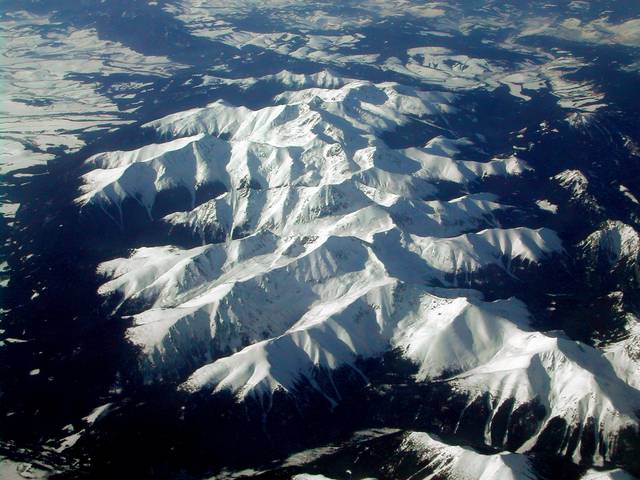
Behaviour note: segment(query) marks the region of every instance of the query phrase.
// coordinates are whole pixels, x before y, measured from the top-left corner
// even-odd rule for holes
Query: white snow
[[[4,54],[0,59],[0,80],[2,80],[4,101],[0,110],[0,136],[10,149],[17,152],[22,148],[24,152],[2,166],[3,173],[43,162],[51,158],[49,154],[32,152],[31,145],[43,150],[49,147],[61,146],[71,152],[83,146],[76,133],[81,130],[104,129],[128,122],[115,104],[97,90],[95,83],[72,79],[68,74],[109,74],[134,72],[165,76],[183,67],[163,57],[147,57],[134,51],[119,43],[99,39],[95,29],[80,29],[53,22],[49,16],[32,14],[25,11],[6,12],[0,24],[0,34],[5,41]]]
[[[605,356],[611,363],[618,377],[625,381],[629,385],[634,388],[640,390],[640,321],[634,316],[630,314],[627,324],[626,338],[622,340],[607,346],[604,348]]]
[[[475,140],[440,135],[412,148],[390,149],[380,135],[415,121],[443,127],[457,111],[454,92],[505,88],[521,102],[548,88],[574,128],[590,128],[607,105],[606,97],[592,82],[571,79],[587,63],[566,52],[529,48],[517,44],[517,38],[541,34],[596,44],[640,45],[639,19],[615,23],[605,14],[591,21],[542,15],[528,18],[488,6],[480,15],[468,16],[445,2],[361,1],[355,14],[321,2],[300,10],[291,0],[259,1],[181,0],[160,7],[182,21],[189,32],[239,50],[233,60],[250,62],[264,52],[355,72],[363,66],[434,87],[430,92],[389,82],[380,84],[341,77],[327,69],[310,75],[283,71],[262,78],[224,79],[230,65],[213,65],[198,87],[234,86],[246,90],[274,83],[287,89],[258,111],[219,101],[145,124],[166,141],[129,151],[103,152],[88,159],[77,202],[81,209],[100,208],[122,227],[124,199],[134,199],[151,215],[158,194],[181,187],[191,194],[191,206],[154,220],[192,232],[203,246],[183,249],[169,245],[141,248],[100,265],[101,294],[117,296],[132,312],[127,338],[140,349],[140,370],[148,381],[182,375],[184,391],[230,391],[239,399],[254,397],[268,400],[276,389],[294,394],[304,380],[334,404],[341,400],[337,388],[322,389],[313,377],[320,372],[330,378],[339,367],[357,370],[356,362],[397,348],[418,367],[417,382],[443,378],[471,399],[489,391],[494,407],[515,399],[515,407],[536,399],[547,408],[545,423],[558,416],[575,429],[593,418],[598,434],[595,462],[604,464],[621,428],[638,426],[638,322],[629,322],[627,338],[600,351],[566,338],[559,332],[532,332],[527,307],[516,298],[486,302],[478,292],[458,288],[473,285],[487,269],[509,277],[564,253],[560,239],[551,229],[502,228],[495,214],[513,208],[482,189],[487,178],[524,176],[530,168],[516,156],[473,161],[463,157]],[[46,149],[58,146],[71,153],[84,146],[78,133],[110,129],[132,121],[94,82],[78,80],[67,74],[108,75],[133,72],[164,78],[185,67],[164,57],[145,56],[119,43],[100,39],[95,29],[54,24],[53,17],[10,11],[0,23],[7,54],[0,61],[0,78],[7,89],[0,117],[0,174],[11,174],[53,159]],[[437,474],[479,478],[529,478],[530,466],[520,454],[482,455],[416,432],[408,437],[404,446],[436,457]],[[448,37],[504,27],[508,17],[511,32],[500,46],[528,57],[512,65],[429,45],[430,36]],[[391,58],[360,48],[367,38],[356,31],[383,18],[413,17],[426,25],[411,48]],[[604,255],[612,266],[637,264],[640,240],[632,226],[610,221],[580,245]],[[573,198],[597,206],[584,173],[569,169],[552,178]],[[255,13],[278,16],[286,31],[247,32],[233,22]],[[152,83],[122,81],[111,87],[116,99],[129,99]],[[437,200],[441,183],[454,184],[462,191],[481,191],[449,200]],[[197,192],[214,184],[225,191],[196,207]],[[90,426],[113,407],[105,403],[83,418]],[[535,202],[541,210],[556,214],[559,206],[543,198]],[[65,438],[59,449],[71,448],[83,430]],[[5,460],[0,475],[12,476],[16,465]],[[18,205],[1,203],[2,213],[11,218]],[[620,184],[621,195],[638,204],[631,190]],[[535,446],[537,433],[521,450]],[[603,478],[624,478],[615,470]],[[208,244],[213,231],[220,243]]]
[[[535,202],[538,207],[542,210],[547,211],[555,215],[558,211],[558,205],[554,204],[548,200],[544,199],[540,200],[538,200]]]
[[[438,191],[438,182],[481,186],[488,176],[512,177],[525,174],[529,167],[516,157],[500,157],[483,162],[461,159],[463,149],[473,147],[473,140],[434,137],[421,146],[392,151],[379,137],[415,116],[437,123],[454,113],[451,94],[425,92],[389,83],[330,80],[330,86],[306,88],[279,94],[271,105],[256,111],[219,102],[169,116],[146,125],[168,138],[164,144],[150,145],[134,151],[105,153],[89,158],[79,203],[85,208],[114,205],[121,210],[124,198],[134,198],[150,212],[158,192],[181,186],[193,194],[204,183],[222,184],[227,191],[188,211],[171,213],[159,221],[186,229],[202,239],[203,246],[187,249],[165,246],[136,249],[129,258],[114,259],[99,266],[105,282],[99,291],[136,307],[126,337],[140,349],[140,369],[148,381],[190,373],[181,388],[187,392],[230,390],[238,399],[257,398],[267,407],[276,389],[295,395],[302,382],[313,387],[333,405],[342,399],[337,387],[322,388],[315,378],[319,372],[331,382],[334,370],[348,367],[360,376],[356,362],[398,348],[418,366],[418,382],[445,376],[472,400],[484,392],[491,392],[496,407],[511,398],[517,406],[538,398],[547,409],[546,422],[559,416],[575,429],[591,418],[597,423],[604,446],[596,461],[605,462],[619,430],[632,424],[633,412],[640,404],[637,392],[618,378],[603,353],[559,335],[530,331],[528,308],[516,299],[485,302],[477,292],[457,288],[472,285],[489,266],[502,271],[508,277],[564,253],[560,238],[550,229],[499,228],[494,213],[511,208],[494,195],[479,193],[450,200],[422,200]],[[587,195],[588,180],[579,171],[566,171],[554,179],[575,196]],[[217,231],[220,243],[207,244],[207,231]],[[538,437],[534,435],[525,448],[533,447]],[[501,470],[502,459],[489,468]]]
[[[46,150],[59,147],[66,152],[74,152],[85,146],[80,137],[81,133],[103,131],[132,122],[127,112],[120,111],[117,104],[101,91],[97,81],[82,80],[81,76],[125,74],[138,73],[159,78],[168,76],[185,67],[164,57],[143,55],[120,43],[101,39],[94,28],[78,28],[54,21],[51,15],[41,15],[18,10],[4,12],[0,21],[0,40],[3,45],[3,54],[0,58],[0,82],[3,91],[0,106],[0,175],[11,174],[36,166],[44,167],[55,156]],[[19,206],[0,198],[0,214],[11,220]],[[136,92],[136,85],[125,85],[117,82],[111,87],[114,91],[123,86]],[[31,175],[22,171],[23,176]]]
[[[580,170],[565,170],[552,178],[557,181],[559,185],[571,191],[575,196],[579,196],[585,194],[588,188],[589,182],[585,175]]]
[[[619,191],[622,193],[630,200],[634,203],[640,205],[640,201],[637,198],[627,187],[621,184],[619,187]]]
[[[608,221],[603,224],[601,228],[591,234],[578,245],[583,249],[586,255],[599,256],[605,259],[611,268],[624,264],[632,266],[636,263],[640,255],[640,234],[631,226],[618,221]]]
[[[423,461],[428,461],[430,474],[422,478],[426,480],[441,478],[458,478],[468,480],[521,480],[537,478],[529,461],[525,456],[508,452],[490,455],[478,453],[469,448],[449,445],[436,437],[423,432],[412,432],[406,436],[401,446],[401,451],[414,453]]]
[[[30,463],[14,461],[0,455],[0,477],[4,480],[15,480],[34,479],[44,479],[48,478],[57,472],[43,468],[42,466],[37,466]]]
[[[489,391],[496,407],[508,399],[515,399],[516,406],[537,399],[547,408],[545,423],[556,417],[564,418],[570,427],[577,427],[588,418],[593,418],[600,433],[595,443],[608,446],[614,443],[618,431],[623,428],[638,426],[635,412],[640,404],[640,395],[617,376],[606,359],[599,351],[559,335],[524,331],[506,338],[502,347],[490,361],[458,376],[454,383],[462,388],[479,393]],[[593,459],[595,463],[601,465],[608,460],[609,450],[605,447],[602,454],[598,450]],[[533,436],[520,450],[525,451],[536,443],[538,436]],[[575,461],[580,461],[579,448],[572,453]]]
[[[133,195],[149,210],[156,191],[178,184],[192,189],[206,178],[224,184],[229,192],[189,212],[170,214],[164,221],[199,231],[212,224],[227,231],[227,242],[184,251],[173,247],[140,248],[130,258],[104,263],[100,271],[111,279],[100,289],[103,294],[119,292],[125,300],[142,300],[153,307],[136,315],[127,336],[143,349],[145,369],[150,372],[185,361],[196,340],[211,355],[227,350],[236,351],[255,342],[227,362],[224,358],[194,375],[189,385],[211,384],[241,392],[269,392],[278,387],[289,389],[305,371],[320,366],[330,369],[352,363],[360,355],[377,355],[392,345],[392,338],[403,337],[395,328],[408,317],[394,313],[393,291],[420,277],[450,283],[443,275],[468,275],[494,263],[510,273],[512,261],[537,263],[563,250],[559,240],[553,231],[491,228],[461,235],[463,231],[491,225],[494,211],[507,208],[489,194],[476,194],[445,202],[419,200],[419,195],[434,189],[427,181],[444,179],[459,183],[478,182],[488,175],[521,175],[527,167],[516,158],[496,159],[483,163],[455,159],[470,141],[435,137],[423,147],[392,151],[376,138],[379,133],[405,121],[406,114],[440,116],[450,111],[447,95],[425,93],[388,84],[375,85],[359,80],[334,89],[312,88],[279,95],[282,104],[257,111],[215,103],[206,108],[173,115],[148,125],[166,135],[189,135],[134,151],[99,154],[89,159],[81,203],[116,201]],[[339,318],[347,322],[359,307],[371,311],[376,320],[354,337],[356,325],[331,326]],[[289,355],[304,356],[293,370],[278,371],[270,360],[282,355],[281,366],[290,365]],[[245,239],[228,239],[236,225],[249,230]],[[396,264],[392,273],[385,267],[395,255],[392,264],[414,263],[403,272]],[[317,343],[316,328],[322,328],[327,340]],[[143,166],[152,173],[150,181],[138,172]],[[261,187],[246,190],[246,177]],[[430,298],[426,292],[412,292],[412,296]],[[525,313],[509,316],[515,322]],[[227,140],[212,137],[225,133]],[[448,359],[439,362],[443,371]]]
[[[598,203],[597,199],[589,192],[589,179],[579,170],[565,170],[550,179],[555,182],[563,189],[569,193],[571,201],[581,204],[595,211],[602,211],[602,207]]]
[[[589,469],[581,478],[581,480],[635,480],[635,477],[625,471],[621,469],[605,470],[601,470]]]
[[[87,416],[82,419],[88,424],[92,425],[100,418],[104,415],[109,412],[113,404],[111,403],[107,403],[97,407]]]
[[[532,25],[522,31],[521,36],[537,34],[545,34],[573,41],[609,45],[620,45],[636,47],[640,46],[640,19],[632,19],[619,23],[613,23],[607,15],[603,13],[599,18],[587,22],[574,17],[566,18],[559,22],[551,22],[549,18],[544,23],[537,19],[537,25],[532,21]]]
[[[545,72],[536,65],[524,63],[507,69],[497,62],[455,53],[454,51],[441,47],[424,46],[407,50],[408,61],[404,64],[398,57],[389,57],[382,66],[384,70],[389,70],[455,91],[481,88],[492,91],[502,86],[507,86],[511,95],[525,101],[531,100],[530,96],[525,94],[523,90],[536,91],[546,88],[546,77],[540,74]]]
[[[198,188],[211,183],[222,185],[230,192],[228,196],[189,214],[171,217],[170,222],[201,223],[200,211],[219,212],[224,203],[235,206],[221,210],[247,214],[263,210],[267,224],[282,222],[279,218],[268,218],[271,212],[281,215],[288,202],[309,203],[309,208],[320,208],[312,202],[323,201],[303,198],[321,195],[325,198],[344,197],[340,205],[375,204],[366,198],[370,191],[391,196],[420,197],[434,192],[433,182],[444,180],[465,183],[477,182],[488,176],[521,175],[528,167],[516,157],[494,159],[485,163],[454,159],[459,146],[470,141],[435,137],[422,148],[391,150],[376,138],[378,134],[408,121],[408,115],[430,116],[436,120],[450,112],[450,96],[403,89],[394,84],[375,85],[358,81],[333,90],[314,88],[282,94],[277,98],[285,104],[254,111],[217,102],[203,109],[196,109],[169,116],[148,126],[165,135],[185,137],[129,152],[115,152],[96,155],[86,162],[93,170],[86,174],[78,201],[82,205],[115,206],[118,211],[125,197],[134,198],[150,212],[158,192],[184,186],[194,197]],[[348,197],[361,197],[354,203],[346,201]],[[370,214],[379,217],[385,213],[371,210]],[[226,141],[215,136],[231,137]]]
[[[294,476],[293,475],[292,480],[332,480],[330,478],[320,474],[298,474]]]

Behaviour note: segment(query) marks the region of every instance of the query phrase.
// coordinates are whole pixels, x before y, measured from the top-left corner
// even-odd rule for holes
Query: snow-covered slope
[[[565,426],[564,437],[580,434],[577,445],[562,444],[561,451],[577,461],[584,460],[587,449],[582,443],[593,445],[593,461],[601,465],[610,459],[615,447],[617,434],[625,428],[636,429],[638,425],[637,411],[640,406],[640,393],[619,378],[606,358],[597,350],[563,336],[536,332],[518,332],[509,336],[496,354],[486,363],[457,376],[453,381],[456,386],[479,395],[489,392],[495,412],[507,401],[513,411],[522,405],[534,402],[543,406],[546,412],[544,419],[534,435],[521,448],[522,452],[535,447],[547,427],[551,428],[552,422],[562,419]],[[587,424],[592,424],[593,432],[587,432]]]
[[[640,390],[640,321],[633,314],[627,314],[628,319],[626,327],[626,338],[605,347],[605,355],[610,361],[618,377],[622,379],[628,384],[636,389]]]
[[[581,480],[635,480],[636,477],[633,476],[621,469],[607,470],[601,470],[589,469],[581,478]]]
[[[168,379],[181,381],[185,392],[230,392],[239,400],[254,399],[266,407],[277,390],[294,397],[308,387],[335,405],[343,397],[334,372],[348,368],[367,382],[358,361],[396,350],[417,366],[416,382],[445,381],[470,404],[486,393],[493,399],[486,431],[490,432],[492,417],[498,409],[514,411],[537,402],[545,411],[538,429],[526,435],[524,449],[534,448],[547,423],[562,419],[570,433],[594,424],[598,451],[581,450],[579,441],[564,449],[567,455],[603,463],[610,458],[620,429],[634,428],[640,393],[623,382],[600,351],[568,340],[561,333],[545,334],[531,330],[528,307],[516,298],[486,302],[479,291],[458,288],[482,288],[487,278],[503,277],[510,282],[565,253],[561,240],[550,228],[501,227],[498,214],[513,210],[495,194],[481,191],[494,179],[524,176],[529,168],[515,156],[503,156],[476,162],[463,158],[463,152],[474,147],[472,140],[435,136],[420,146],[393,150],[381,138],[402,125],[417,121],[446,124],[447,116],[455,113],[452,95],[425,92],[391,83],[377,84],[361,81],[327,81],[324,88],[305,88],[315,80],[296,79],[301,89],[278,94],[271,105],[256,111],[219,102],[169,116],[148,124],[164,141],[134,151],[103,153],[89,159],[79,202],[83,209],[101,209],[120,224],[133,202],[143,207],[150,221],[191,241],[189,245],[138,248],[130,256],[103,263],[99,272],[106,277],[100,293],[114,297],[116,310],[132,321],[126,337],[140,349],[140,368],[146,380]],[[580,197],[588,188],[577,171],[555,177],[560,186]],[[159,196],[182,189],[191,201],[167,211],[156,208]],[[502,458],[482,463],[493,472],[506,468]],[[494,439],[487,432],[484,441],[503,447],[510,438]],[[443,185],[452,185],[463,195],[452,199]]]
[[[577,205],[583,208],[590,213],[598,213],[602,211],[602,208],[598,201],[591,191],[589,179],[579,170],[566,170],[554,176],[551,180],[555,182],[568,196],[570,204]]]
[[[583,258],[593,267],[603,267],[613,271],[622,272],[630,276],[629,280],[635,279],[637,283],[640,279],[640,273],[638,263],[640,256],[640,234],[631,226],[618,221],[607,221],[599,229],[588,236],[584,241],[579,244]]]
[[[595,425],[593,460],[599,464],[609,460],[619,431],[638,427],[636,412],[640,405],[640,393],[621,380],[605,357],[598,350],[570,340],[559,334],[547,334],[531,331],[527,324],[528,311],[521,302],[514,300],[487,303],[478,299],[459,297],[464,292],[448,291],[452,298],[446,298],[395,282],[359,291],[330,304],[324,303],[310,309],[301,320],[283,335],[250,346],[235,354],[198,369],[182,387],[187,391],[230,390],[243,398],[250,396],[262,402],[276,390],[294,393],[302,382],[312,385],[332,403],[340,401],[340,390],[321,390],[315,380],[319,371],[326,373],[347,366],[359,373],[356,360],[378,355],[393,347],[399,347],[407,357],[419,366],[417,381],[427,381],[443,377],[468,398],[469,405],[487,392],[491,395],[491,407],[494,414],[500,410],[516,411],[534,402],[544,407],[544,419],[522,448],[523,452],[536,447],[539,436],[550,423],[562,418],[567,428],[565,435],[580,434],[588,423]],[[584,436],[564,452],[579,462],[585,454],[580,442],[587,440]],[[490,435],[493,419],[489,417],[485,429],[488,443],[493,442]],[[496,440],[499,446],[511,443],[506,436]]]
[[[300,189],[311,188],[330,189],[349,181],[351,189],[369,187],[382,194],[422,198],[435,192],[434,182],[446,180],[458,183],[476,182],[487,176],[519,175],[528,168],[517,158],[496,159],[485,163],[453,159],[445,153],[456,153],[455,143],[443,137],[435,138],[423,147],[397,151],[389,149],[376,135],[390,131],[416,117],[430,117],[433,121],[455,110],[450,105],[452,96],[441,93],[427,93],[390,84],[375,85],[367,82],[352,82],[335,90],[315,88],[282,94],[276,100],[283,103],[255,111],[218,102],[206,107],[172,115],[148,125],[162,135],[179,138],[129,152],[115,152],[94,156],[86,162],[91,171],[85,175],[79,203],[84,206],[93,205],[122,214],[121,205],[126,198],[135,199],[152,217],[152,209],[159,193],[183,188],[190,195],[192,209],[200,192],[214,186],[222,192],[229,192],[228,202],[234,202],[239,193],[247,195],[249,190],[270,190],[262,195],[285,199]],[[263,208],[269,205],[269,199],[257,199]],[[324,194],[331,200],[336,194]]]
[[[534,480],[539,478],[529,458],[518,453],[481,453],[470,448],[453,445],[434,435],[423,432],[409,431],[398,434],[387,434],[386,443],[376,444],[376,440],[368,441],[365,437],[363,444],[357,452],[381,451],[383,461],[382,465],[370,465],[357,457],[358,453],[347,454],[348,461],[352,462],[357,469],[364,467],[370,476],[354,473],[353,478],[385,478],[431,480],[442,479],[463,480]],[[310,465],[301,465],[302,471],[311,466],[315,474],[303,473],[292,476],[296,480],[322,480],[334,478],[346,478],[341,475],[336,475],[336,469],[331,467],[345,463],[344,459],[340,457],[340,449],[336,449],[337,453],[328,448],[328,453],[321,463],[310,461]],[[328,470],[333,473],[326,477]],[[309,456],[313,458],[312,452]]]
[[[190,350],[201,344],[207,355],[235,350],[244,344],[284,333],[311,307],[321,306],[324,311],[344,302],[346,294],[382,283],[394,283],[398,277],[409,281],[421,275],[423,280],[457,284],[456,278],[447,279],[450,273],[469,279],[485,265],[499,264],[504,269],[513,258],[536,262],[557,251],[559,241],[552,233],[526,230],[487,231],[477,234],[476,248],[465,236],[449,239],[409,236],[405,243],[401,239],[375,238],[372,244],[363,239],[340,235],[280,238],[269,232],[257,233],[242,239],[185,250],[172,247],[142,248],[127,259],[113,260],[102,265],[101,272],[113,278],[101,287],[101,292],[116,295],[135,311],[137,304],[152,308],[136,314],[129,334],[134,343],[142,346],[154,365],[184,361],[185,353],[177,343]],[[392,278],[383,262],[397,260],[389,267],[398,274]],[[390,219],[384,228],[397,230]],[[376,222],[367,222],[368,227],[378,229]],[[355,350],[354,355],[364,355],[363,351]],[[412,269],[402,273],[401,268]]]
[[[330,373],[340,367],[349,366],[357,371],[356,359],[376,356],[394,347],[405,348],[407,356],[421,366],[420,378],[436,378],[447,371],[465,370],[492,356],[492,344],[500,344],[505,333],[515,326],[498,314],[517,322],[526,311],[518,301],[509,301],[492,304],[476,299],[441,297],[394,280],[381,278],[377,282],[372,278],[367,283],[332,302],[317,303],[291,328],[283,335],[253,345],[230,357],[221,359],[196,371],[183,387],[190,391],[212,388],[218,390],[230,389],[242,397],[249,395],[256,397],[269,396],[277,389],[294,392],[302,378],[314,385],[314,376],[318,368]],[[340,391],[321,392],[332,401],[340,400]],[[464,324],[469,328],[467,335],[458,335]],[[448,295],[465,293],[453,290]],[[486,330],[493,330],[495,339]]]
[[[314,88],[278,94],[275,105],[256,111],[217,102],[205,108],[179,113],[148,124],[169,140],[133,151],[101,153],[89,159],[79,202],[84,208],[99,207],[119,223],[129,202],[139,203],[152,219],[157,195],[181,188],[189,193],[191,209],[171,213],[157,220],[172,232],[186,232],[205,246],[188,250],[170,246],[138,249],[130,258],[105,263],[100,270],[111,279],[100,291],[118,295],[129,313],[134,313],[134,325],[129,331],[129,338],[144,349],[147,365],[171,365],[205,360],[288,330],[314,302],[336,302],[344,293],[326,286],[329,280],[340,283],[342,258],[351,255],[366,257],[352,267],[363,282],[380,281],[393,282],[385,267],[391,262],[395,274],[405,281],[418,275],[445,284],[495,263],[506,269],[514,259],[535,263],[562,248],[552,231],[498,230],[495,212],[511,209],[490,193],[477,193],[450,200],[422,200],[437,193],[436,181],[444,180],[464,185],[491,176],[521,175],[527,167],[515,157],[481,162],[458,159],[461,147],[473,145],[470,141],[435,137],[420,148],[391,150],[377,136],[419,116],[435,121],[454,111],[448,94],[422,92],[397,85],[344,80],[334,89]],[[332,268],[322,279],[322,288],[308,289],[309,265],[316,266],[318,255],[337,257]],[[416,272],[401,272],[390,258],[407,262],[419,259]],[[274,291],[291,291],[292,284],[309,293],[291,301]],[[274,304],[274,311],[290,310],[292,315],[264,315],[264,300]],[[198,202],[199,193],[216,184],[216,193]],[[233,312],[228,323],[218,319],[221,307]],[[296,83],[305,86],[322,78],[296,79]],[[488,227],[495,229],[469,235],[464,234]],[[155,377],[151,366],[146,372]],[[248,294],[255,302],[245,301]]]
[[[400,447],[400,452],[415,454],[421,464],[425,464],[423,476],[418,472],[414,478],[428,480],[442,478],[477,480],[524,480],[537,478],[529,461],[525,456],[513,453],[489,454],[481,454],[469,448],[450,445],[436,437],[422,432],[411,432],[406,435]]]

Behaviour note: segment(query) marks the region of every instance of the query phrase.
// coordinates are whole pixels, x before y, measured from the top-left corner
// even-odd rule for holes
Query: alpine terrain
[[[322,479],[632,479],[640,475],[640,13],[640,4],[618,0],[538,2],[481,0],[453,2],[382,1],[346,2],[143,0],[8,1],[0,16],[3,41],[0,180],[3,233],[0,326],[0,478]]]

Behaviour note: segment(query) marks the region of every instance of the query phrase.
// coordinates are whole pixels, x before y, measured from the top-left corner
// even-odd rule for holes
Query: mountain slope
[[[457,112],[453,95],[420,91],[395,84],[345,80],[326,87],[287,91],[274,97],[273,104],[255,111],[218,102],[146,124],[163,142],[127,152],[103,153],[90,158],[78,202],[85,213],[102,211],[126,232],[126,217],[138,205],[145,213],[137,222],[147,222],[169,245],[135,249],[129,257],[103,262],[98,271],[106,280],[99,292],[111,298],[116,312],[132,322],[125,335],[138,348],[140,372],[147,382],[174,381],[186,394],[230,392],[238,402],[253,401],[268,413],[275,398],[316,395],[334,409],[347,393],[340,380],[346,370],[366,384],[362,363],[396,351],[417,369],[410,381],[425,385],[438,382],[457,394],[468,410],[486,404],[482,444],[526,452],[544,447],[553,438],[556,451],[576,461],[602,465],[618,456],[619,435],[636,435],[640,397],[625,348],[607,353],[568,339],[560,332],[536,332],[528,306],[516,298],[486,301],[480,291],[493,284],[518,285],[537,277],[566,253],[559,235],[551,229],[516,224],[505,229],[499,219],[518,212],[500,198],[532,169],[515,156],[485,156],[479,160],[464,159],[466,153],[479,150],[471,139],[434,136],[422,145],[392,150],[382,139],[385,134],[411,122],[446,122]],[[577,200],[591,204],[583,176],[570,172],[553,178]],[[498,460],[487,464],[492,472],[507,468]],[[532,418],[527,426],[520,425],[522,415]]]

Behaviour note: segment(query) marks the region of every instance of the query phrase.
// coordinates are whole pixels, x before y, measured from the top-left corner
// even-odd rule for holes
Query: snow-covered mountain
[[[420,431],[398,431],[391,428],[358,432],[346,442],[346,448],[338,449],[330,445],[316,449],[297,453],[288,458],[276,469],[269,471],[244,471],[245,478],[273,478],[284,477],[296,480],[331,480],[351,476],[357,478],[386,478],[434,480],[439,479],[491,480],[495,479],[518,480],[548,478],[549,466],[537,459],[510,452],[480,451],[468,446],[455,445],[440,437]],[[567,477],[583,480],[608,479],[628,480],[635,478],[620,469],[576,469],[569,467],[563,472]]]
[[[0,63],[4,99],[0,108],[0,233],[0,475],[66,478],[361,479],[624,478],[640,474],[640,209],[639,119],[640,4],[610,0],[560,2],[369,0],[358,2],[219,0],[52,0],[45,2],[4,1],[0,30],[8,45]]]
[[[518,454],[506,453],[491,455],[484,455],[467,448],[448,445],[439,439],[422,432],[410,432],[405,437],[399,449],[404,453],[413,453],[423,462],[427,465],[424,474],[420,476],[425,479],[444,477],[449,479],[458,477],[479,480],[499,479],[514,480],[536,478],[531,466],[526,458]]]
[[[591,234],[579,244],[583,261],[587,262],[593,270],[608,270],[612,276],[618,277],[620,284],[638,285],[640,281],[640,272],[638,264],[640,257],[640,236],[634,228],[619,221],[607,221],[597,230]]]
[[[536,275],[565,254],[561,239],[551,228],[503,227],[498,217],[514,209],[492,191],[493,179],[520,178],[530,170],[517,156],[467,160],[464,153],[475,147],[472,140],[436,136],[421,146],[391,150],[382,136],[412,122],[446,123],[457,112],[452,95],[420,91],[395,84],[345,80],[332,82],[333,88],[312,87],[278,94],[271,105],[256,111],[219,102],[159,119],[146,125],[163,141],[134,150],[104,153],[88,158],[78,203],[84,212],[103,212],[112,228],[126,228],[129,210],[141,207],[146,214],[138,220],[162,227],[170,238],[186,240],[191,246],[168,245],[138,248],[128,257],[104,262],[98,270],[106,279],[100,290],[132,323],[125,335],[139,350],[139,368],[146,381],[182,381],[181,392],[231,392],[240,402],[251,398],[268,410],[277,391],[294,398],[308,387],[335,408],[342,400],[341,386],[332,380],[334,373],[348,369],[368,383],[359,363],[396,350],[416,366],[415,382],[444,381],[472,406],[487,394],[489,411],[481,443],[526,452],[547,442],[550,433],[573,439],[560,442],[558,452],[577,461],[603,465],[619,455],[618,435],[637,435],[640,396],[627,354],[600,351],[558,333],[533,330],[527,305],[514,298],[486,302],[478,289],[499,277],[506,284]],[[512,440],[516,424],[511,422],[500,436],[494,432],[493,419],[531,408],[542,411],[535,424]],[[553,179],[577,201],[588,198],[588,180],[578,171],[561,173]],[[630,240],[615,243],[608,231],[591,235],[585,244],[627,258]],[[304,87],[325,76],[292,82],[288,87]],[[505,469],[502,456],[482,468]],[[461,196],[452,198],[443,185],[454,186]],[[162,195],[185,200],[163,204]]]
[[[503,479],[508,480],[538,479],[534,466],[526,456],[514,453],[481,453],[471,448],[452,445],[447,443],[439,437],[422,432],[413,431],[403,432],[392,432],[361,432],[365,450],[384,450],[386,455],[383,465],[371,466],[373,475],[381,473],[395,475],[395,478],[412,478],[428,480],[442,478],[481,480]],[[308,473],[301,473],[291,477],[296,480],[319,480],[335,478]],[[327,461],[331,463],[331,456]],[[304,470],[305,465],[299,467]]]

